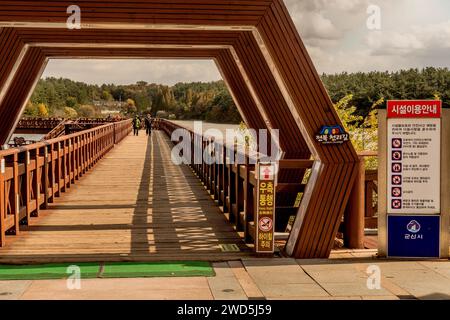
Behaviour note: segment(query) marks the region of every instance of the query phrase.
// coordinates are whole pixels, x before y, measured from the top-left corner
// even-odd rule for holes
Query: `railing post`
[[[65,159],[67,169],[68,179],[66,183],[66,187],[69,188],[71,187],[72,181],[72,142],[72,138],[69,138],[68,141],[68,145],[67,159]]]
[[[49,161],[48,146],[44,146],[44,163],[43,172],[44,178],[43,176],[44,190],[44,209],[48,209],[49,197],[49,190],[48,192],[49,186],[49,177],[50,179],[49,170]]]
[[[31,157],[30,152],[28,149],[25,153],[25,157],[24,162],[25,172],[23,178],[22,176],[22,198],[25,202],[25,207],[26,215],[25,224],[28,226],[31,218],[30,202],[31,200],[30,179],[31,172],[30,167]],[[23,192],[26,192],[24,196]]]
[[[219,149],[220,147],[219,155],[219,159],[217,159],[217,194],[219,207],[223,205],[223,199],[224,181],[223,177],[224,173],[224,169],[223,169],[225,162],[225,156],[223,152],[223,145],[219,145],[215,146]]]
[[[190,161],[191,165],[191,167],[195,172],[196,167],[195,162],[195,151],[196,153],[195,146],[195,136],[193,132],[190,132],[191,142],[191,157]]]
[[[229,182],[228,191],[228,201],[229,217],[229,221],[232,223],[236,223],[235,217],[236,193],[236,181],[235,183],[236,176],[232,168],[236,166],[237,156],[236,147],[236,143],[234,143],[232,153],[233,161],[229,164],[228,173],[228,184]]]
[[[114,145],[118,142],[115,142],[119,139],[116,138],[116,128],[117,124],[115,122],[113,125],[113,145]],[[120,130],[119,131],[120,133]]]
[[[61,192],[65,192],[65,188],[61,184],[61,180],[65,181],[64,180],[64,160],[62,155],[61,157],[61,144],[60,140],[57,144],[57,152],[58,166],[57,164],[58,170],[58,174],[56,175],[58,187],[58,192],[57,196],[59,197],[61,193]]]
[[[5,195],[5,180],[4,178],[6,166],[5,163],[5,159],[2,157],[0,157],[0,247],[3,247],[5,244],[5,211],[6,213],[5,204],[6,200]]]
[[[51,192],[51,196],[48,197],[48,203],[54,203],[55,193],[56,177],[56,170],[57,172],[56,163],[54,147],[54,144],[50,144],[50,154],[48,155],[50,159],[49,170],[49,184],[52,191]]]
[[[40,207],[40,185],[42,173],[41,169],[39,166],[39,158],[40,160],[39,153],[39,148],[38,148],[34,150],[33,159],[35,163],[34,173],[33,180],[33,187],[35,199],[35,204],[36,208],[34,213],[33,216],[36,216],[35,217],[39,215]]]
[[[248,237],[248,228],[247,224],[248,218],[250,214],[250,210],[252,210],[252,204],[253,206],[252,200],[250,201],[252,198],[250,195],[251,188],[250,181],[250,155],[246,153],[245,160],[245,166],[244,164],[245,171],[245,176],[243,180],[243,210],[244,214],[243,219],[243,225],[242,225],[244,233],[244,238],[247,239]]]
[[[356,168],[357,172],[357,177],[352,188],[347,208],[345,212],[344,221],[344,244],[347,248],[354,249],[364,249],[364,238],[365,216],[365,163],[363,157],[360,157]]]
[[[13,185],[14,190],[12,200],[12,206],[14,214],[14,221],[13,234],[18,235],[20,231],[19,229],[20,219],[20,211],[19,190],[19,177],[18,158],[18,154],[16,153],[14,154],[13,167],[13,179],[14,187]]]
[[[223,204],[223,209],[224,213],[230,212],[229,211],[229,204],[227,200],[227,198],[229,194],[229,159],[227,155],[228,150],[224,143],[223,148],[224,161],[223,168],[223,174],[222,172],[223,180],[223,194],[222,198]]]

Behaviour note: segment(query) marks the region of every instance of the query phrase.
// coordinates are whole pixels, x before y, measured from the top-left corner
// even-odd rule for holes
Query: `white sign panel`
[[[388,107],[388,116],[388,152],[387,156],[388,184],[388,192],[387,213],[392,214],[440,214],[440,178],[441,130],[440,107],[434,117],[427,112],[425,117],[422,112],[415,108],[405,109],[403,114],[398,104],[390,103]]]
[[[274,180],[275,178],[275,165],[273,164],[265,164],[261,163],[259,167],[259,180],[265,181]]]

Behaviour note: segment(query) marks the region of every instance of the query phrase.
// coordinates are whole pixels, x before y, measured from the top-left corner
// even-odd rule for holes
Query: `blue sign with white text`
[[[392,216],[388,216],[388,257],[433,258],[439,258],[440,254],[440,216]]]

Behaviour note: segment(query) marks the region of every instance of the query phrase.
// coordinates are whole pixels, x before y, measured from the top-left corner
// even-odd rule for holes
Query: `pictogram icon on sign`
[[[260,165],[260,180],[273,180],[274,176],[274,170],[275,172],[274,165]]]
[[[397,161],[403,160],[402,159],[402,152],[400,151],[392,151],[392,160]]]
[[[392,197],[401,197],[402,193],[402,188],[398,187],[393,187],[392,190]]]
[[[395,185],[401,185],[402,183],[402,177],[399,175],[393,175],[392,178],[392,184]]]
[[[402,208],[402,204],[401,200],[397,199],[393,199],[395,200],[392,200],[392,209],[400,209]]]
[[[264,177],[264,179],[269,179],[271,174],[271,169],[270,171],[269,167],[265,167],[263,171]]]
[[[392,148],[393,148],[397,149],[402,148],[402,139],[400,138],[396,138],[392,139]]]
[[[397,173],[401,173],[402,171],[402,164],[400,163],[393,163],[392,166],[392,172]]]
[[[259,221],[259,229],[264,232],[268,232],[268,231],[272,230],[273,224],[273,220],[269,217],[262,217]]]

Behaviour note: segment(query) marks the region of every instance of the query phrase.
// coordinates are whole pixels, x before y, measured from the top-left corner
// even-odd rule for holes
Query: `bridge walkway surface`
[[[177,166],[171,160],[171,143],[166,135],[160,131],[154,131],[151,138],[146,137],[142,130],[139,137],[128,136],[99,162],[93,170],[88,173],[50,205],[49,210],[41,211],[41,216],[33,220],[31,226],[22,226],[19,237],[8,237],[7,245],[0,249],[0,263],[39,263],[62,262],[116,261],[190,260],[227,261],[253,255],[252,251],[245,244],[214,202],[199,180],[187,165]],[[239,252],[225,252],[221,250],[221,244],[235,244],[242,250]]]

